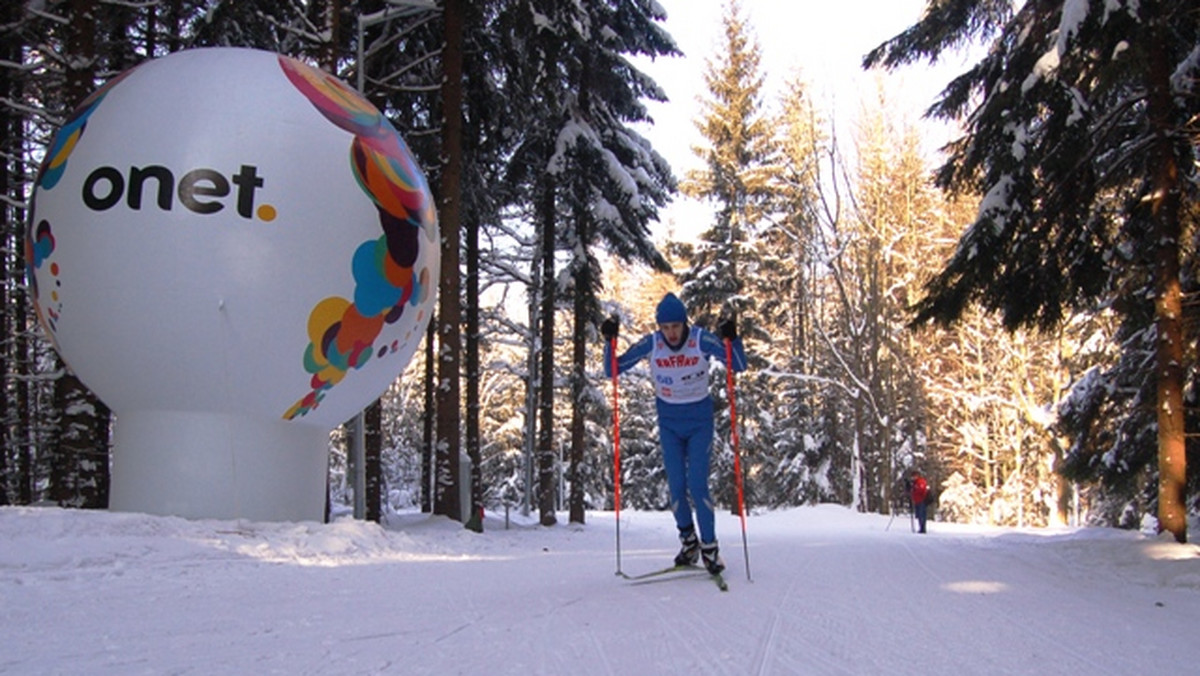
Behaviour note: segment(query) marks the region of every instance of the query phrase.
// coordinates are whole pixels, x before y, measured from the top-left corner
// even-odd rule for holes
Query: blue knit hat
[[[687,314],[684,305],[680,299],[672,293],[667,293],[657,307],[656,314],[656,323],[661,324],[676,322],[683,323],[687,323]]]

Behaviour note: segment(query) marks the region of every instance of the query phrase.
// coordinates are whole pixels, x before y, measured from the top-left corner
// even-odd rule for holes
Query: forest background
[[[191,0],[29,0],[0,7],[0,109],[4,243],[0,503],[106,508],[112,415],[63,365],[39,332],[25,286],[26,214],[34,176],[50,136],[75,105],[109,78],[151,57],[202,46],[250,46],[296,56],[358,85],[406,138],[435,188],[444,239],[439,307],[422,352],[364,417],[367,517],[417,507],[482,528],[481,509],[534,511],[545,526],[614,506],[612,390],[600,374],[599,320],[619,316],[623,343],[653,329],[652,308],[665,291],[680,291],[695,322],[712,329],[718,318],[735,315],[753,362],[736,386],[740,457],[749,509],[832,502],[883,514],[908,507],[902,488],[906,470],[918,466],[931,480],[938,519],[1020,526],[1068,522],[1136,527],[1163,510],[1163,495],[1195,514],[1198,478],[1195,441],[1195,260],[1198,16],[1180,3],[1141,2],[1139,8],[1087,13],[1092,3],[943,2],[866,59],[879,68],[930,58],[968,42],[988,47],[981,61],[949,84],[930,113],[963,125],[942,167],[932,167],[916,128],[890,106],[885,77],[852,131],[836,124],[799,75],[769,101],[764,95],[760,48],[737,0],[725,3],[718,47],[708,60],[697,167],[679,178],[644,136],[648,102],[665,98],[662,89],[635,67],[636,58],[670,58],[678,52],[654,0],[241,1]],[[662,509],[667,506],[648,371],[633,371],[620,381],[621,497],[625,508]],[[724,372],[718,364],[712,392],[718,421],[713,468],[714,497],[735,509],[730,419]],[[651,227],[677,190],[712,207],[712,224],[695,238],[654,240]],[[1179,420],[1164,449],[1158,345],[1171,343]],[[330,509],[350,501],[346,427],[331,434]],[[1141,214],[1148,195],[1168,195],[1168,209]],[[1174,162],[1174,183],[1150,182],[1168,158]],[[1151,104],[1163,67],[1169,103]],[[1163,242],[1178,256],[1164,284]],[[1174,213],[1174,232],[1154,231],[1162,213]],[[1111,136],[1121,136],[1118,151],[1100,152]]]

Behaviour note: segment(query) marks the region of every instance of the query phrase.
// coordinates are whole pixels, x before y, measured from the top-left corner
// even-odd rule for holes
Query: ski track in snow
[[[1021,650],[1037,650],[1063,651],[1069,673],[1109,673],[1106,668],[1093,662],[1073,649],[1069,644],[1057,644],[1053,638],[1053,632],[1043,625],[1042,619],[1035,614],[1017,615],[1006,603],[993,601],[989,590],[1000,587],[982,584],[976,586],[982,592],[972,595],[967,595],[958,614],[964,622],[970,622],[972,617],[989,617],[988,625],[1007,635],[1010,631],[1021,635],[1012,641]],[[904,548],[914,563],[937,588],[943,588],[953,582],[935,569],[936,562],[927,563],[924,558],[931,554],[927,551],[917,552],[914,543],[904,542]],[[1019,561],[1005,573],[992,561],[987,565],[973,565],[972,570],[976,573],[983,573],[982,578],[989,580],[1007,577],[1014,577],[1020,566]]]
[[[0,508],[0,627],[7,641],[0,655],[0,674],[532,674],[893,675],[1070,673],[1123,674],[1167,672],[1200,661],[1194,629],[1200,621],[1200,548],[1107,529],[1006,530],[932,523],[927,536],[888,526],[888,517],[855,514],[841,507],[824,506],[755,515],[746,521],[753,582],[747,579],[738,518],[720,513],[718,523],[730,592],[722,593],[705,574],[634,583],[616,576],[612,513],[590,513],[588,525],[538,526],[530,520],[505,531],[503,519],[489,518],[482,536],[444,519],[417,514],[394,515],[386,528],[344,519],[328,525],[206,521],[42,508]],[[622,570],[635,575],[668,565],[678,545],[669,513],[622,512]]]

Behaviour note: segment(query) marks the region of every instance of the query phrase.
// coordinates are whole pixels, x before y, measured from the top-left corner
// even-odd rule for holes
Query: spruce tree
[[[681,276],[684,287],[682,297],[694,314],[690,319],[713,328],[719,316],[752,315],[749,298],[743,298],[744,276],[750,266],[742,258],[749,256],[748,245],[766,218],[776,187],[773,180],[778,171],[775,144],[768,117],[763,110],[762,88],[765,75],[760,71],[761,51],[742,12],[739,0],[729,0],[722,19],[724,44],[715,61],[708,61],[704,77],[709,97],[701,101],[703,113],[696,123],[706,145],[695,149],[705,166],[688,172],[680,187],[686,195],[713,203],[715,222],[703,234],[686,271]]]
[[[689,320],[715,331],[720,318],[736,319],[752,365],[760,364],[759,347],[769,339],[748,280],[764,273],[754,241],[768,224],[778,189],[779,159],[771,119],[765,112],[761,94],[765,76],[760,68],[761,52],[738,0],[729,0],[722,18],[723,48],[707,66],[705,78],[709,97],[701,101],[703,111],[696,123],[705,144],[694,149],[703,162],[702,168],[688,172],[680,188],[685,194],[713,204],[714,222],[701,236],[680,276],[683,285],[681,298],[689,308]],[[723,440],[713,458],[717,500],[736,506],[732,477],[733,453],[729,423],[730,405],[726,392],[726,374],[722,369],[713,381],[714,403],[718,410],[717,439]],[[770,447],[769,426],[758,429],[764,402],[770,394],[757,388],[739,387],[735,396],[742,443],[739,450],[745,458],[755,456],[758,441]],[[754,501],[754,485],[747,484],[747,504]],[[747,476],[758,474],[747,462],[742,467]]]
[[[586,461],[599,455],[600,449],[587,453],[585,428],[589,419],[598,422],[603,397],[590,382],[588,357],[595,342],[592,328],[601,321],[597,296],[602,275],[594,249],[601,243],[627,263],[645,263],[663,272],[670,268],[651,240],[649,226],[674,188],[674,179],[665,160],[630,125],[648,120],[642,98],[662,99],[662,92],[628,62],[628,55],[642,54],[656,57],[676,53],[669,37],[655,22],[666,17],[653,14],[649,2],[629,0],[617,3],[584,3],[586,13],[578,25],[587,27],[573,36],[567,73],[574,96],[569,121],[560,134],[551,170],[562,176],[565,221],[562,246],[571,255],[567,265],[573,309],[571,385],[571,436],[568,472],[570,522],[584,522],[586,492],[595,492],[595,463]]]
[[[776,126],[780,153],[776,215],[773,224],[764,230],[755,247],[760,266],[750,291],[757,299],[762,324],[771,328],[772,341],[761,344],[764,358],[778,370],[779,376],[759,375],[754,388],[773,392],[762,409],[772,422],[761,427],[768,438],[762,446],[770,452],[764,480],[772,482],[767,488],[775,505],[801,504],[818,499],[813,486],[821,461],[808,447],[807,441],[813,438],[815,388],[810,380],[815,347],[811,332],[816,303],[816,246],[820,209],[820,161],[827,141],[821,131],[822,121],[815,109],[806,84],[797,77],[789,82],[783,96]]]
[[[562,51],[572,31],[577,8],[548,0],[508,3],[496,23],[508,45],[501,62],[509,96],[526,103],[510,130],[517,138],[506,168],[503,190],[514,209],[519,209],[535,230],[535,248],[529,257],[531,268],[527,280],[530,298],[530,356],[528,364],[529,399],[527,448],[536,459],[536,501],[541,525],[554,525],[558,459],[554,447],[554,323],[557,306],[555,256],[559,215],[558,177],[547,169],[555,153],[556,141],[568,117],[567,102],[569,98]]]
[[[1160,0],[1123,4],[1092,2],[1028,2],[1014,12],[1008,2],[956,0],[933,4],[920,22],[870,53],[863,63],[890,66],[936,56],[968,39],[990,39],[992,49],[978,64],[950,83],[930,112],[966,122],[965,137],[950,145],[950,157],[937,176],[941,187],[985,195],[978,216],[963,234],[958,249],[917,306],[916,322],[956,320],[972,302],[1002,314],[1006,326],[1055,327],[1070,310],[1087,310],[1111,302],[1134,287],[1140,300],[1118,310],[1133,316],[1153,304],[1155,357],[1153,364],[1155,395],[1159,526],[1186,541],[1184,413],[1185,360],[1181,271],[1192,266],[1182,235],[1186,208],[1197,200],[1192,176],[1198,157],[1192,127],[1200,102],[1195,54],[1200,44],[1200,24],[1190,3]],[[1141,442],[1114,449],[1079,449],[1093,466],[1109,462],[1107,450],[1120,450],[1119,462],[1134,471],[1149,464],[1145,436]]]
[[[513,127],[518,139],[505,177],[506,195],[527,213],[537,228],[539,248],[529,277],[536,293],[538,333],[534,347],[537,373],[537,440],[539,513],[543,524],[552,524],[558,459],[554,442],[556,315],[568,299],[574,308],[572,399],[573,416],[572,433],[572,519],[582,520],[583,492],[588,482],[583,470],[586,419],[596,416],[585,405],[598,397],[583,375],[587,359],[586,343],[598,318],[595,296],[601,278],[593,247],[603,244],[625,259],[664,264],[650,240],[648,226],[673,185],[669,167],[629,125],[647,117],[641,98],[662,95],[655,86],[629,64],[626,55],[635,53],[666,54],[674,47],[655,22],[654,4],[638,0],[620,2],[516,3],[500,19],[513,46],[504,61],[510,98],[525,102]],[[555,267],[559,251],[569,252],[564,276]]]

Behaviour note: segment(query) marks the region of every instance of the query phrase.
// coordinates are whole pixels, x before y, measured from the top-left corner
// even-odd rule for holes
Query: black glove
[[[731,319],[726,319],[721,321],[718,328],[719,333],[722,339],[736,340],[738,336],[735,320]]]
[[[617,337],[619,330],[619,319],[615,316],[603,320],[600,329],[601,333],[606,340],[611,341]]]

